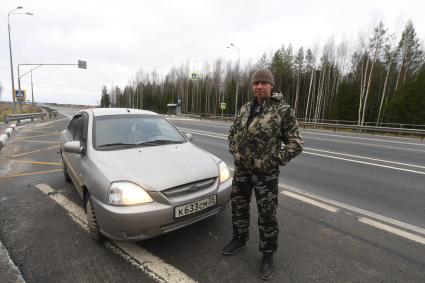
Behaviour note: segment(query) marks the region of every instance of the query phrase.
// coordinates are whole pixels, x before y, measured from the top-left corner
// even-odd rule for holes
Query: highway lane
[[[45,149],[52,147],[59,137],[54,134],[66,127],[68,119],[47,126],[26,128],[17,132],[0,156],[1,168],[8,168],[0,174],[7,179],[0,180],[0,227],[0,238],[27,282],[113,282],[120,281],[163,282],[141,264],[146,251],[152,255],[160,267],[171,266],[198,282],[262,282],[257,278],[260,256],[257,250],[258,233],[255,219],[257,215],[254,203],[252,208],[251,237],[245,250],[231,257],[223,257],[220,252],[231,236],[230,209],[226,210],[215,217],[183,229],[133,245],[129,254],[116,254],[116,250],[93,243],[76,219],[79,209],[81,214],[81,202],[72,185],[65,182],[61,172],[48,172],[60,169],[60,157],[55,149]],[[279,198],[278,218],[280,227],[279,249],[275,259],[275,277],[272,282],[341,281],[390,281],[423,282],[425,278],[425,235],[384,221],[379,222],[394,230],[388,232],[370,225],[377,219],[325,199],[314,199],[309,195],[304,195],[285,188]],[[233,160],[227,150],[227,143],[225,139],[195,134],[195,143],[222,158],[231,166]],[[295,187],[298,179],[303,180],[305,174],[296,175],[300,166],[315,162],[313,156],[303,154],[282,170],[281,182],[287,184],[288,179]],[[53,190],[47,195],[39,189],[41,184],[46,184]],[[409,239],[396,233],[401,231],[417,237]],[[23,173],[27,172],[38,173],[33,175],[12,176],[15,172]],[[56,197],[66,198],[70,202],[56,203]],[[69,108],[66,113],[70,115],[77,111]],[[35,163],[26,163],[21,161],[31,161]]]
[[[304,129],[302,133],[305,139],[305,151],[281,171],[280,182],[320,196],[345,203],[425,228],[425,143],[417,139],[396,138],[358,134],[336,133],[329,131],[323,131]],[[182,130],[192,132],[195,136],[195,143],[226,160],[230,164],[234,163],[228,151],[227,136],[230,123],[194,120],[172,119],[173,123]]]
[[[338,132],[309,129],[302,129],[302,133],[305,138],[305,145],[307,149],[311,148],[339,152],[364,156],[392,161],[404,162],[406,163],[425,166],[424,158],[425,156],[425,142],[418,139],[390,137],[386,136],[374,136],[366,134],[354,134]],[[230,127],[230,123],[222,122],[217,122],[201,120],[193,120],[173,119],[176,125],[182,128],[186,128],[203,131],[227,135]]]

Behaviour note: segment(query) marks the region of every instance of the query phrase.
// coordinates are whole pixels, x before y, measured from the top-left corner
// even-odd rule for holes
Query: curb
[[[11,124],[10,127],[7,128],[4,133],[0,135],[0,149],[4,146],[8,138],[11,136],[12,132],[16,130],[17,129],[17,125],[15,124]]]

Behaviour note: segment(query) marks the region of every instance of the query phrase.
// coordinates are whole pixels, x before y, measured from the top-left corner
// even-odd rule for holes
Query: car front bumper
[[[210,197],[208,196],[217,195],[217,204],[199,212],[176,219],[174,216],[174,208],[182,204],[173,205],[156,202],[134,206],[114,206],[97,199],[93,199],[95,213],[102,233],[109,238],[116,240],[133,241],[137,241],[151,238],[178,229],[207,218],[216,214],[225,209],[228,203],[230,198],[232,178],[218,186],[218,189],[193,199],[187,203]]]

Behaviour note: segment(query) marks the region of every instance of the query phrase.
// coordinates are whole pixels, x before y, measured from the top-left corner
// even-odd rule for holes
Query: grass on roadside
[[[16,114],[35,113],[41,112],[40,108],[36,106],[32,106],[31,104],[16,104]],[[13,107],[11,103],[0,102],[0,122],[4,122],[4,117],[5,115],[9,115],[13,113]]]

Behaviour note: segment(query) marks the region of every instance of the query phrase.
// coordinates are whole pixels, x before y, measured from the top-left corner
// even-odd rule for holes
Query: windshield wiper
[[[120,145],[131,146],[135,146],[138,144],[130,143],[111,143],[107,144],[103,144],[98,146],[99,147],[116,146]]]
[[[136,145],[147,146],[154,146],[158,145],[173,144],[179,144],[183,142],[181,141],[169,140],[159,139],[158,140],[154,140],[145,142],[143,142]]]

